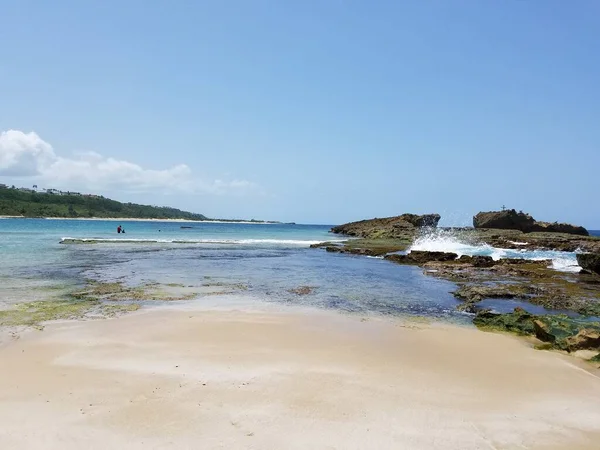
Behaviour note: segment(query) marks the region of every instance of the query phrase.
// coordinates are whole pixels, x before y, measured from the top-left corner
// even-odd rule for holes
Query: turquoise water
[[[247,302],[308,306],[369,314],[413,314],[451,320],[465,320],[465,316],[455,311],[457,302],[450,293],[456,288],[453,283],[425,276],[418,267],[399,266],[380,259],[328,253],[320,249],[309,249],[311,243],[342,239],[329,233],[330,225],[320,225],[204,223],[19,219],[0,219],[0,309],[19,302],[45,299],[62,294],[72,287],[84,285],[86,280],[117,281],[132,285],[147,283],[175,283],[190,286],[202,286],[207,281],[228,284],[242,284],[249,288],[238,294]],[[506,250],[463,244],[442,230],[431,235],[424,236],[415,243],[415,248],[450,251],[462,254],[488,254],[504,256]],[[518,252],[517,256],[534,259],[552,259],[555,266],[566,271],[579,270],[573,253],[555,252]],[[290,291],[301,286],[311,286],[315,290],[309,295],[300,296]],[[211,304],[228,301],[228,296],[212,296]],[[116,234],[118,224],[125,228],[126,234]]]
[[[398,266],[381,259],[332,254],[319,249],[309,249],[310,243],[341,239],[329,233],[330,226],[310,225],[150,222],[8,219],[0,221],[0,277],[3,281],[0,290],[0,307],[41,298],[47,287],[83,284],[85,280],[118,281],[134,285],[151,282],[180,284],[199,287],[206,279],[229,284],[240,283],[249,288],[241,294],[248,301],[327,308],[350,312],[381,314],[413,314],[452,319],[465,317],[455,311],[456,301],[449,292],[455,288],[452,283],[424,276],[419,268]],[[300,296],[290,291],[301,286],[311,286],[315,290],[309,295]],[[95,243],[61,244],[63,237],[83,242],[90,239]],[[228,301],[226,296],[212,296],[210,302]],[[126,235],[116,234],[117,225],[123,225]]]

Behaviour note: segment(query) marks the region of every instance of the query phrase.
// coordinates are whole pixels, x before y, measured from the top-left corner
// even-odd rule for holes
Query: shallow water
[[[311,243],[340,238],[329,233],[330,226],[254,224],[147,222],[121,222],[127,232],[125,236],[115,233],[118,222],[104,221],[11,219],[0,221],[1,253],[0,276],[5,281],[0,290],[3,305],[40,298],[42,292],[52,296],[56,291],[42,288],[59,288],[90,279],[105,281],[118,281],[133,285],[151,282],[180,284],[200,288],[204,285],[244,286],[244,298],[284,304],[315,306],[353,312],[387,314],[413,314],[452,319],[463,317],[453,309],[457,303],[450,293],[454,284],[424,276],[417,267],[400,267],[379,259],[344,256],[308,248]],[[60,244],[65,236],[79,241],[91,238],[95,243]],[[291,291],[301,286],[309,286],[313,289],[309,295],[299,295]]]
[[[310,225],[149,222],[22,219],[0,220],[0,309],[15,303],[61,296],[71,286],[84,284],[85,280],[120,281],[127,285],[150,283],[178,284],[198,289],[200,302],[206,286],[223,286],[225,291],[236,290],[246,301],[319,307],[366,314],[404,314],[426,316],[438,319],[467,322],[468,318],[454,309],[458,303],[450,293],[456,286],[452,283],[427,276],[417,267],[395,265],[382,259],[337,254],[309,248],[310,243],[341,238],[329,233],[330,226]],[[440,241],[422,241],[417,245],[448,246],[447,235]],[[302,286],[311,286],[311,293],[302,296],[292,291]],[[206,301],[215,304],[228,298],[211,295]],[[481,248],[469,249],[462,244],[451,242],[454,247],[461,244],[465,253],[480,252]],[[126,235],[116,234],[116,227],[120,224],[126,229]],[[539,258],[543,256],[530,253],[521,257]],[[76,243],[60,244],[65,237]],[[573,260],[575,254],[562,255]]]

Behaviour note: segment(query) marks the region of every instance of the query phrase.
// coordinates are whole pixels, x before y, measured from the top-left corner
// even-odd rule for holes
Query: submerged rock
[[[585,254],[576,254],[578,264],[585,270],[590,272],[595,273],[600,275],[600,253],[589,253]]]
[[[511,210],[480,212],[473,217],[473,226],[476,228],[518,230],[526,233],[537,232],[561,233],[585,236],[589,236],[588,232],[584,227],[562,223],[558,223],[538,222],[530,215],[523,212],[518,212],[513,209]]]
[[[315,291],[316,288],[312,286],[299,286],[299,287],[291,289],[288,290],[288,292],[301,296],[303,296],[311,294]]]
[[[358,255],[369,256],[377,256],[380,254],[368,248],[349,248],[345,246],[340,246],[329,245],[325,246],[325,251],[332,253],[346,253]]]
[[[486,298],[507,299],[517,298],[526,299],[531,295],[537,292],[535,287],[523,284],[497,284],[493,285],[461,285],[458,290],[453,293],[456,298],[470,302],[478,302]]]

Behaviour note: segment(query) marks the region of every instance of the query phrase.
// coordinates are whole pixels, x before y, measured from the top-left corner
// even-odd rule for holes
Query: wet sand
[[[362,319],[329,312],[285,311],[214,311],[154,309],[111,320],[56,323],[0,346],[0,449],[146,449],[150,448],[205,449],[556,449],[597,449],[600,444],[600,380],[598,371],[571,357],[534,350],[524,341],[508,336],[481,332],[474,329],[383,319]]]

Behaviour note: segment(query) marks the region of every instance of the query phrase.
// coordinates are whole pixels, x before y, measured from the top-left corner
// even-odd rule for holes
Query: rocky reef
[[[399,216],[383,218],[377,218],[353,222],[331,228],[333,233],[372,239],[391,238],[405,238],[407,235],[412,236],[421,228],[426,227],[436,227],[440,219],[440,214],[434,214],[418,215],[412,214],[404,214]]]
[[[588,236],[589,232],[583,227],[564,223],[553,223],[536,221],[532,216],[523,212],[518,212],[512,208],[507,210],[484,212],[480,212],[473,217],[473,224],[474,228],[517,230],[526,233],[534,232],[563,233],[584,236]]]
[[[478,312],[472,322],[479,328],[485,330],[512,332],[517,334],[533,336],[547,344],[538,347],[546,350],[551,348],[570,352],[585,350],[600,351],[600,322],[574,318],[566,315],[533,315],[521,308],[516,308],[512,313],[499,314],[486,310]],[[600,353],[591,359],[595,362],[600,357]]]
[[[381,257],[395,264],[420,266],[426,275],[444,279],[457,284],[453,293],[458,302],[457,309],[473,314],[473,323],[483,329],[507,331],[535,337],[543,342],[543,347],[571,352],[583,349],[600,351],[600,323],[589,319],[600,317],[600,238],[591,236],[584,228],[566,224],[538,222],[529,215],[512,210],[480,213],[474,217],[474,228],[433,229],[434,234],[450,235],[458,241],[469,245],[480,246],[485,244],[501,249],[574,251],[585,252],[577,255],[578,264],[584,269],[579,273],[554,271],[552,261],[508,258],[496,260],[489,256],[459,256],[453,252],[409,250],[416,239],[432,231],[426,227],[437,226],[439,215],[416,216],[404,215],[390,218],[366,220],[335,227],[332,232],[361,238],[339,243],[316,244],[312,247],[323,247],[329,252]],[[486,309],[489,300],[521,302],[543,307],[548,313],[534,315],[520,308],[511,313],[501,314]],[[600,360],[600,353],[591,361]]]

